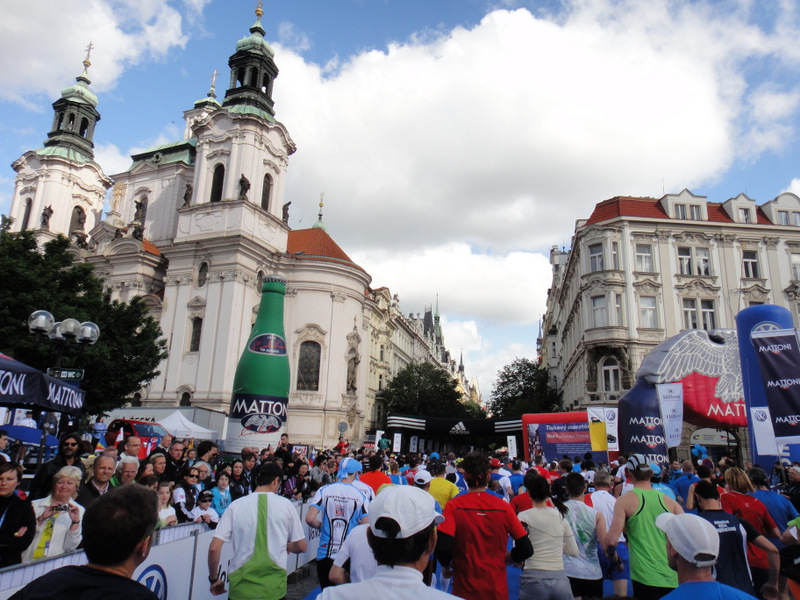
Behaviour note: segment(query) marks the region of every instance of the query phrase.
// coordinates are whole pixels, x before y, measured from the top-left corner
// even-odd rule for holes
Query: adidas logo
[[[448,433],[458,435],[469,435],[469,431],[464,425],[462,421],[453,426]]]

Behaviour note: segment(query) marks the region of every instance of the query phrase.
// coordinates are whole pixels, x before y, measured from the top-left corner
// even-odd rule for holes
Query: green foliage
[[[409,364],[397,373],[389,382],[383,393],[386,403],[387,412],[411,415],[457,418],[479,418],[484,415],[473,417],[469,413],[470,408],[460,402],[461,394],[456,390],[457,383],[446,371],[429,363]]]
[[[10,233],[7,226],[0,230],[0,262],[3,266],[0,281],[0,351],[20,361],[43,370],[55,364],[59,350],[54,344],[36,342],[27,329],[27,318],[34,310],[43,309],[51,312],[57,321],[69,317],[97,323],[101,331],[99,342],[83,351],[73,347],[64,351],[61,366],[86,369],[82,386],[86,391],[87,413],[94,414],[121,406],[139,389],[158,375],[157,366],[166,356],[166,340],[162,339],[159,324],[149,315],[145,301],[135,297],[129,304],[111,300],[109,294],[103,290],[102,281],[94,275],[92,266],[82,262],[75,262],[67,239],[61,235],[46,244],[41,252],[31,231]]]
[[[492,390],[492,394],[488,409],[490,414],[494,417],[503,418],[519,418],[522,414],[544,412],[551,412],[558,401],[557,395],[549,386],[547,370],[537,363],[525,358],[517,358],[509,365],[500,370]]]

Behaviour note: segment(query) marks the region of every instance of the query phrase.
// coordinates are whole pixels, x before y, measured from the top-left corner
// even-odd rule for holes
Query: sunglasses
[[[66,442],[62,445],[65,447],[78,447],[79,444],[77,443],[68,443]]]
[[[199,477],[198,474],[190,474],[186,476],[189,478],[197,478]]]

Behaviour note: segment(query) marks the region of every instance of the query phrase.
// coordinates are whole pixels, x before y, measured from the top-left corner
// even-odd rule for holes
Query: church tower
[[[17,173],[10,215],[15,220],[11,230],[35,229],[43,242],[59,234],[67,235],[76,246],[86,250],[90,243],[88,234],[102,218],[102,212],[105,195],[112,182],[94,160],[93,139],[96,125],[100,118],[97,98],[90,88],[88,73],[92,44],[89,44],[82,71],[75,84],[63,90],[59,99],[53,103],[54,113],[53,125],[43,148],[27,152],[11,165]]]

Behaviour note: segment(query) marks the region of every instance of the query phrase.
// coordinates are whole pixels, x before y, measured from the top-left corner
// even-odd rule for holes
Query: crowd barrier
[[[208,548],[214,533],[203,524],[191,523],[163,529],[156,533],[154,544],[148,557],[135,571],[134,578],[157,594],[161,600],[207,600],[227,598],[227,594],[220,596],[212,596],[209,590],[207,563]],[[41,559],[30,563],[0,570],[0,600],[5,600],[32,580],[55,569],[65,566],[86,564],[88,558],[79,550],[58,557]],[[291,574],[315,558],[319,542],[319,531],[309,527],[304,522],[309,505],[296,501],[294,505],[301,519],[308,544],[308,551],[303,554],[288,554],[287,572]],[[220,577],[227,580],[228,566],[233,553],[231,544],[223,544],[220,564]]]

